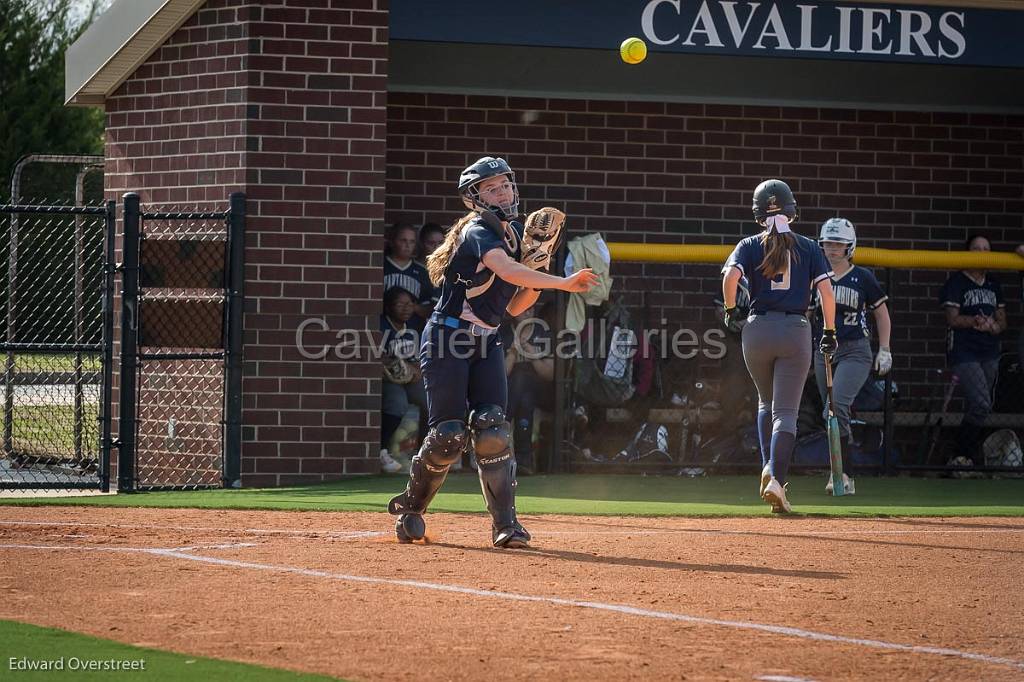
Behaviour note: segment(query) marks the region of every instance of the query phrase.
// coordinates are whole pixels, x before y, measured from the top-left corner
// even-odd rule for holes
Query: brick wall
[[[989,233],[995,249],[1010,249],[1024,241],[1024,117],[1016,116],[602,101],[588,101],[391,93],[388,110],[387,222],[433,220],[447,225],[463,211],[453,189],[460,169],[483,153],[505,156],[516,170],[523,202],[528,210],[548,203],[566,207],[573,232],[601,231],[607,240],[652,243],[731,244],[755,229],[749,209],[752,189],[764,177],[782,177],[794,187],[801,210],[800,232],[811,235],[826,218],[841,214],[856,223],[861,245],[905,249],[959,249],[968,229]],[[714,323],[712,301],[719,288],[718,265],[614,264],[615,288],[632,307],[650,306],[648,318],[654,325],[667,318],[666,328],[688,326],[700,330]],[[936,299],[947,272],[902,269],[893,273],[894,350],[896,366],[902,381],[915,381],[926,368],[944,365],[944,318]],[[1013,335],[1022,325],[1019,278],[1015,273],[1000,273],[1007,294]]]
[[[317,1],[243,2],[239,0],[210,0],[107,100],[107,195],[113,199],[130,190],[140,192],[144,207],[153,204],[224,209],[231,191],[244,191],[248,199],[242,472],[244,485],[277,485],[324,480],[344,474],[376,471],[379,415],[379,367],[371,360],[306,359],[295,346],[296,329],[306,317],[322,318],[329,331],[305,338],[308,346],[338,343],[334,333],[342,329],[376,329],[381,290],[380,221],[383,217],[384,147],[387,47],[387,10],[383,0],[350,0],[328,4]]]

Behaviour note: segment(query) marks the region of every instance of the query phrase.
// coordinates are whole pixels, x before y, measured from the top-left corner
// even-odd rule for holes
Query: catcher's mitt
[[[532,212],[526,219],[522,244],[522,250],[521,263],[534,270],[548,270],[552,256],[559,246],[563,226],[566,219],[566,214],[559,210],[551,207],[545,207]]]
[[[383,375],[385,380],[397,384],[406,384],[412,382],[415,376],[413,366],[407,361],[399,357],[391,355],[383,357]]]

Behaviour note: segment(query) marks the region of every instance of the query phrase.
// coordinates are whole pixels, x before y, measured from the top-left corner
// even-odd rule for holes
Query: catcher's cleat
[[[770,463],[766,463],[762,469],[759,490],[759,495],[763,498],[766,489],[771,479],[771,472]]]
[[[855,482],[844,472],[842,476],[845,493],[845,495],[855,495]],[[834,494],[834,485],[832,477],[830,475],[825,487],[826,493],[830,495]]]
[[[409,543],[414,541],[423,539],[425,536],[425,523],[421,514],[402,514],[396,522],[395,530],[399,543]]]
[[[791,506],[787,499],[785,489],[774,477],[771,478],[762,495],[762,499],[770,505],[772,513],[790,513],[792,510]]]
[[[517,522],[515,525],[498,530],[492,528],[492,543],[495,548],[529,548],[530,535]]]

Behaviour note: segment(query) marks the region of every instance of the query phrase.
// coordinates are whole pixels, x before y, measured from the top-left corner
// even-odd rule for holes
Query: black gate
[[[137,193],[124,195],[124,245],[122,271],[121,347],[118,491],[238,487],[240,476],[241,410],[241,366],[245,195],[232,193],[227,211],[206,212],[142,209]]]
[[[0,205],[0,277],[5,313],[0,329],[0,353],[3,359],[3,440],[0,455],[0,489],[109,489],[111,414],[112,331],[114,201],[102,206]]]

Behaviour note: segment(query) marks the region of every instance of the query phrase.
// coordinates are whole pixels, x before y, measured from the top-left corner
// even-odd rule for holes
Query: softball
[[[642,39],[635,37],[629,37],[622,42],[620,46],[620,55],[623,61],[629,64],[637,64],[643,62],[647,55],[647,48],[646,44]]]

